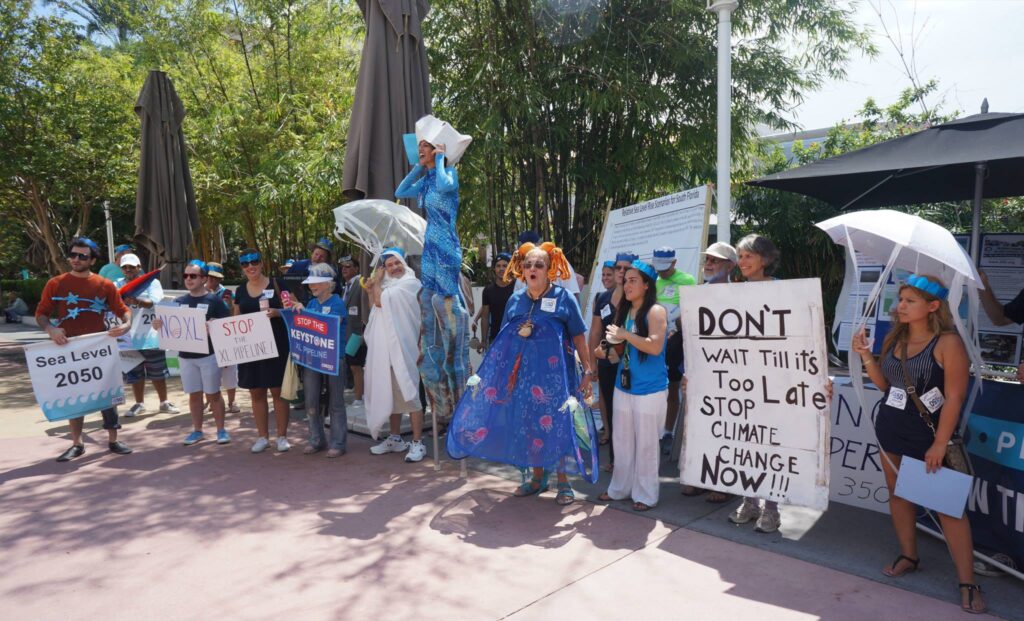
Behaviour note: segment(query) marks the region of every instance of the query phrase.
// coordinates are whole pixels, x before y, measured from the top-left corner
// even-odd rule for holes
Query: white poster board
[[[206,310],[187,306],[169,305],[155,306],[155,315],[161,319],[162,325],[158,332],[161,349],[200,354],[206,355],[210,353],[207,337]]]
[[[223,367],[277,357],[278,353],[269,317],[264,312],[256,312],[220,319],[211,320],[208,325],[210,336],[217,359],[218,366]]]
[[[26,359],[35,396],[47,419],[51,421],[77,418],[124,402],[123,386],[117,340],[104,332],[95,334],[69,338],[67,345],[58,345],[49,340],[25,346]]]
[[[882,470],[883,457],[880,452],[873,426],[883,394],[870,384],[864,385],[864,393],[868,406],[864,409],[859,402],[849,377],[839,377],[834,379],[830,447],[830,500],[844,504],[889,514],[889,493]]]
[[[697,487],[824,510],[829,500],[829,442],[830,410],[827,397],[827,366],[824,319],[819,279],[800,279],[682,288],[681,297],[687,384],[682,481]]]
[[[710,193],[707,185],[694,188],[608,212],[598,249],[585,292],[587,299],[581,299],[586,325],[590,325],[594,293],[600,290],[600,268],[604,261],[614,260],[617,253],[630,251],[638,255],[642,260],[650,261],[656,248],[667,246],[676,249],[676,269],[694,276],[699,284],[702,280],[702,269],[700,254],[706,247],[710,201]]]

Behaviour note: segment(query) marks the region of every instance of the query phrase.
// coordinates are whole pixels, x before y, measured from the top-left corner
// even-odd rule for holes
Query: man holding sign
[[[225,405],[220,393],[221,383],[221,369],[218,365],[204,324],[202,334],[205,341],[205,353],[179,350],[179,359],[182,387],[184,392],[189,395],[189,408],[194,430],[184,438],[184,445],[189,446],[204,439],[203,426],[204,394],[210,404],[217,428],[217,444],[227,444],[231,440],[225,428]],[[227,306],[219,296],[206,290],[208,266],[201,260],[193,260],[185,267],[183,277],[188,293],[175,299],[176,305],[205,311],[205,320],[225,318],[230,315]],[[158,315],[153,321],[154,328],[159,331],[163,342],[166,326],[164,317],[160,315],[158,310]],[[195,334],[201,331],[191,330]]]
[[[54,343],[61,346],[67,345],[69,337],[104,332],[104,315],[107,311],[114,312],[124,323],[107,331],[108,335],[116,338],[128,332],[131,324],[131,312],[122,300],[113,283],[91,272],[91,268],[100,254],[98,244],[87,238],[79,237],[72,240],[67,253],[70,269],[68,273],[50,279],[44,287],[35,317],[38,324]],[[103,426],[108,432],[108,449],[117,454],[130,454],[132,450],[117,439],[120,426],[116,406],[102,408]],[[82,442],[83,417],[69,418],[72,446],[57,458],[57,462],[65,462],[80,456],[86,451]]]

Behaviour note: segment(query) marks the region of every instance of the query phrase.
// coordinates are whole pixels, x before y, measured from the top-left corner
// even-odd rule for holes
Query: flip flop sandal
[[[896,578],[919,570],[919,565],[920,559],[914,559],[902,554],[900,554],[893,562],[890,567],[883,569],[883,573],[887,576]],[[896,570],[897,565],[904,560],[911,564],[911,565],[902,571],[898,572]]]
[[[574,502],[575,498],[574,492],[571,486],[568,482],[559,482],[556,487],[557,491],[556,496],[556,503],[563,506],[571,504]]]
[[[979,610],[974,607],[975,592],[979,595],[983,594],[980,586],[972,583],[959,583],[959,590],[967,589],[968,601],[966,605],[962,604],[961,605],[962,610],[971,614],[982,614],[986,612],[987,606],[982,602],[982,606]]]
[[[727,502],[732,499],[733,495],[725,493],[716,491],[709,492],[708,498],[706,498],[706,502],[714,504],[719,504]]]
[[[598,501],[603,502],[612,502],[617,500],[609,496],[607,492],[605,492],[600,494],[597,498]]]
[[[695,497],[703,494],[707,492],[706,490],[689,485],[683,485],[681,489],[681,495],[689,497]]]
[[[650,510],[654,508],[654,507],[641,502],[634,502],[632,507],[633,511],[638,512],[645,512]]]

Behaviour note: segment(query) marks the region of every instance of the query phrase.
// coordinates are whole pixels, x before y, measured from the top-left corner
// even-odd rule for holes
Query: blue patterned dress
[[[396,189],[395,196],[401,199],[415,199],[427,222],[420,278],[424,289],[447,296],[459,296],[459,277],[462,261],[462,254],[456,227],[459,206],[458,177],[455,168],[444,168],[444,154],[437,154],[435,168],[427,169],[417,164]]]
[[[597,481],[598,465],[593,419],[587,408],[564,407],[571,396],[581,401],[572,337],[584,333],[585,326],[575,299],[561,287],[553,286],[540,300],[531,300],[524,290],[515,292],[508,302],[502,328],[487,353],[478,372],[456,407],[447,435],[446,447],[450,456],[456,459],[472,456],[523,468],[536,467],[579,474],[591,482]],[[519,335],[519,328],[528,318],[534,326],[529,337]]]

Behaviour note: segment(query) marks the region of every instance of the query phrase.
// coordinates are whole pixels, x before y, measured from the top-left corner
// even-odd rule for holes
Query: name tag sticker
[[[359,314],[359,311],[358,306],[350,306],[348,309],[348,314],[351,316],[355,316]]]
[[[204,303],[202,304],[197,304],[196,308],[200,310],[207,310],[209,307],[209,305]]]
[[[604,319],[611,315],[611,310],[610,305],[606,304],[600,311],[600,315],[602,319]]]
[[[321,313],[325,314],[329,314],[331,312],[331,308],[329,307],[322,307],[321,309]]]
[[[907,392],[901,389],[891,386],[889,396],[886,401],[886,405],[893,407],[900,410],[905,409],[907,400]]]
[[[274,289],[267,289],[263,291],[262,298],[267,299],[272,299],[274,296]]]
[[[931,413],[939,411],[944,403],[944,397],[937,387],[935,387],[920,396],[922,402]]]
[[[545,312],[554,312],[556,309],[557,300],[554,298],[545,298],[541,300],[541,310]]]

